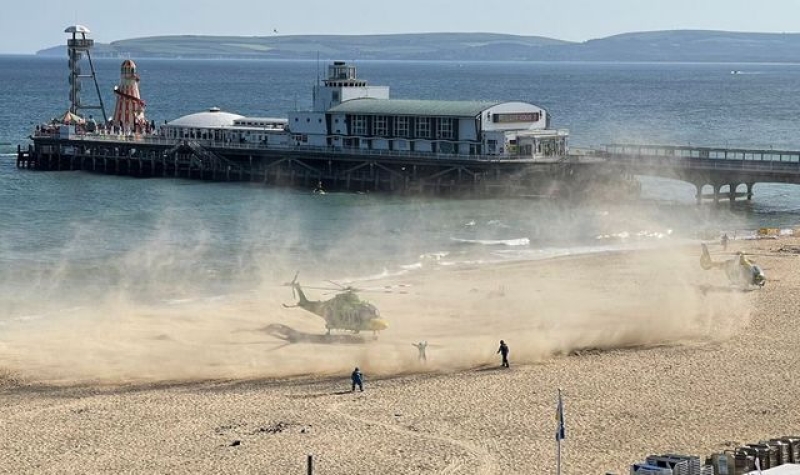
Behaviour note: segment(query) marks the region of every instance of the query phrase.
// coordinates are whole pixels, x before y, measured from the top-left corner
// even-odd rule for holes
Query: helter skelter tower
[[[86,37],[91,31],[83,25],[75,25],[67,27],[64,32],[73,35],[67,40],[70,74],[69,80],[70,86],[70,112],[80,117],[84,117],[83,110],[101,110],[104,122],[108,121],[90,52],[95,41]],[[89,79],[93,80],[99,104],[84,104],[81,99],[82,82]],[[83,74],[81,64],[84,56],[88,59],[90,74]]]
[[[136,71],[136,64],[131,60],[125,60],[121,66],[121,73],[119,85],[115,86],[114,91],[116,95],[116,103],[113,121],[113,125],[119,127],[123,130],[138,132],[144,131],[148,124],[144,113],[145,107],[145,103],[141,98],[138,84],[140,79]]]

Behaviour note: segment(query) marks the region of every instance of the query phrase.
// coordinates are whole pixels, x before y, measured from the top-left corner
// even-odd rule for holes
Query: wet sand
[[[391,325],[378,339],[359,344],[289,343],[268,332],[268,325],[281,324],[312,335],[324,332],[322,320],[279,304],[292,301],[286,287],[239,298],[146,309],[120,301],[59,319],[11,325],[0,339],[0,473],[304,473],[306,453],[315,454],[317,473],[530,473],[555,470],[555,398],[558,387],[565,393],[567,436],[563,446],[563,473],[627,473],[628,465],[656,452],[689,453],[704,456],[740,443],[800,432],[798,316],[800,301],[797,254],[793,252],[800,240],[733,241],[728,251],[746,249],[770,279],[764,289],[744,293],[730,286],[722,272],[699,270],[699,246],[589,256],[465,269],[434,269],[380,284],[407,284],[408,293],[369,296]],[[366,391],[351,393],[347,375],[358,364],[366,375]],[[496,343],[502,338],[511,346],[511,369],[500,369]],[[428,364],[419,363],[412,342],[428,340]],[[711,246],[716,258],[727,258],[718,246]]]

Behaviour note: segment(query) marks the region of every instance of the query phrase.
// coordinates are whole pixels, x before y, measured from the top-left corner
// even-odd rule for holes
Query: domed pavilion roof
[[[224,127],[234,125],[234,121],[245,117],[240,115],[222,111],[216,107],[203,112],[194,113],[178,118],[167,123],[168,126],[187,128],[207,129]]]

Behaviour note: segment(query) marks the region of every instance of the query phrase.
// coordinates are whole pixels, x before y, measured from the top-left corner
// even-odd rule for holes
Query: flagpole
[[[560,438],[557,438],[556,443],[557,441],[557,475],[561,475],[561,442]]]
[[[556,475],[561,475],[561,442],[565,435],[563,405],[561,390],[559,387],[558,391],[557,408],[557,429],[556,433],[557,453],[557,471]]]

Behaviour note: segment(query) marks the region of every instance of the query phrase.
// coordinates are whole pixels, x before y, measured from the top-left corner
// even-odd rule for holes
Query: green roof
[[[475,117],[488,108],[503,103],[496,101],[452,101],[430,100],[405,100],[364,98],[348,100],[328,110],[329,113],[338,113],[372,115],[397,115],[451,117]]]

